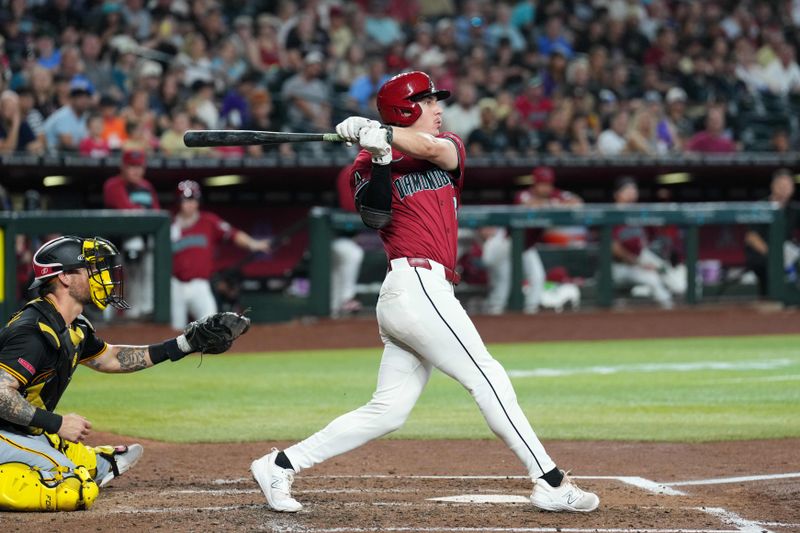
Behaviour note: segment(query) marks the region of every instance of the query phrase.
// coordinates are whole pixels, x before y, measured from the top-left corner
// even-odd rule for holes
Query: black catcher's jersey
[[[81,315],[69,327],[51,301],[46,297],[32,300],[13,316],[0,332],[0,370],[13,376],[19,383],[19,391],[26,400],[36,407],[53,411],[67,387],[78,364],[102,355],[107,348],[107,344],[96,336],[91,323]],[[11,429],[28,433],[40,433],[41,429],[20,427],[3,419],[0,413],[0,428]]]

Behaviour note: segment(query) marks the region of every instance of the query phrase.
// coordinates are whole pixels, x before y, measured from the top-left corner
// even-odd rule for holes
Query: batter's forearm
[[[0,371],[0,418],[12,423],[24,426],[30,426],[37,408],[25,400],[17,389],[18,383],[12,376]]]

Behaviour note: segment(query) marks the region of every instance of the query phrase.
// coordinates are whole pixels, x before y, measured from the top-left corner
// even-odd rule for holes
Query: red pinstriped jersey
[[[466,154],[464,144],[460,137],[450,132],[444,132],[437,137],[453,142],[458,152],[458,169],[446,171],[425,160],[415,159],[397,150],[393,150],[392,175],[392,221],[379,231],[388,260],[403,257],[428,258],[454,270],[457,257],[457,215],[463,184]],[[371,155],[363,149],[356,158],[351,168],[351,189],[354,196],[371,178]]]

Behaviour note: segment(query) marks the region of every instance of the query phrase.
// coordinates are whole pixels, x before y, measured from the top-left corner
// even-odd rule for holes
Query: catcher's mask
[[[49,281],[60,273],[83,269],[87,270],[91,299],[100,309],[104,309],[109,305],[121,309],[131,308],[125,300],[123,290],[124,286],[122,258],[116,247],[106,239],[95,237],[86,239],[74,236],[64,236],[52,240],[41,246],[34,255],[33,262],[35,278],[29,289],[38,288]]]

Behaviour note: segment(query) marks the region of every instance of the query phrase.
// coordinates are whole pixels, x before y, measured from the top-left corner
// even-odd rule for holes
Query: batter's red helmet
[[[409,126],[415,122],[423,112],[418,102],[426,97],[433,96],[438,100],[446,99],[450,96],[450,92],[446,90],[436,90],[430,77],[425,73],[418,71],[414,71],[397,75],[390,79],[382,86],[377,95],[377,107],[382,120],[386,124],[398,126]]]
[[[180,199],[194,199],[199,200],[202,196],[202,192],[199,183],[193,180],[182,180],[177,187],[177,194]]]

